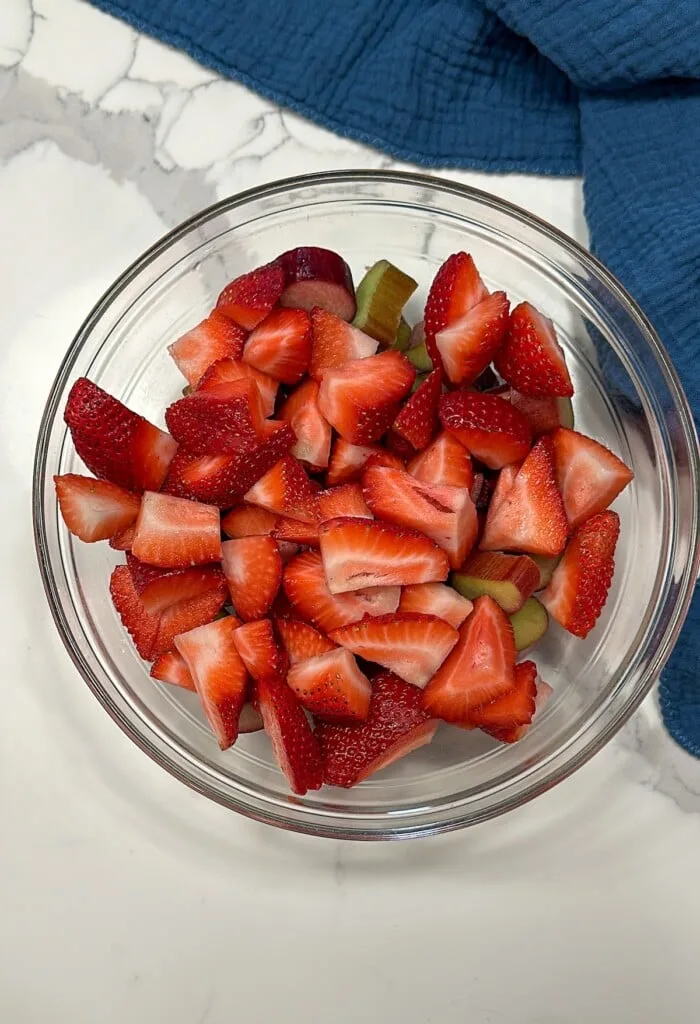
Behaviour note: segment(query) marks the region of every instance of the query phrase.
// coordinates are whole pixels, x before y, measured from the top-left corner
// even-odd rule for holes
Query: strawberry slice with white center
[[[317,307],[311,310],[312,338],[311,355],[309,371],[311,377],[320,382],[326,369],[339,367],[350,361],[366,358],[376,354],[379,342],[326,310]]]
[[[215,507],[164,494],[145,492],[137,520],[132,552],[136,558],[151,565],[173,568],[184,568],[221,560],[220,521],[219,510]]]
[[[367,718],[372,690],[369,681],[359,668],[353,655],[347,649],[338,648],[300,662],[290,668],[286,681],[303,706],[317,717],[330,721],[362,721]]]
[[[252,331],[270,312],[281,297],[286,282],[284,269],[278,261],[274,261],[235,279],[226,286],[217,300],[216,309],[240,325],[248,331]]]
[[[574,391],[563,351],[558,342],[553,323],[528,302],[523,302],[512,310],[505,340],[493,359],[496,369],[506,382],[522,394],[534,397],[550,396],[559,397],[571,397]]]
[[[259,619],[240,626],[234,633],[234,641],[243,662],[251,676],[256,681],[268,676],[284,676],[288,664],[286,656],[280,649],[276,642],[272,625],[269,619]]]
[[[509,492],[520,470],[522,463],[513,463],[505,466],[501,469],[495,482],[495,486],[492,486],[482,478],[482,492],[484,492],[485,504],[493,517],[497,509]]]
[[[502,550],[549,556],[556,556],[564,549],[568,533],[567,519],[555,476],[553,443],[550,437],[544,436],[536,444],[525,460],[502,497],[498,494],[495,505],[492,499],[479,547],[483,550]]]
[[[589,518],[608,507],[632,480],[635,474],[621,460],[602,444],[573,430],[559,428],[551,434],[554,450],[557,482],[561,493],[569,525],[573,529]]]
[[[307,552],[293,558],[285,567],[283,575],[284,590],[296,614],[325,632],[346,624],[358,621],[367,615],[374,616],[394,612],[398,606],[400,598],[400,586],[372,587],[352,593],[333,595],[328,588],[320,555],[316,552]]]
[[[319,547],[318,523],[308,523],[283,517],[278,517],[272,535],[278,542],[283,543],[287,542],[299,545],[314,547]]]
[[[252,380],[241,379],[217,386],[207,391],[197,391],[177,401],[167,408],[165,415],[166,423],[174,439],[192,455],[225,454],[256,445],[265,419],[259,390]]]
[[[282,576],[282,561],[276,541],[272,537],[252,536],[225,541],[222,546],[222,563],[235,611],[245,621],[263,618],[269,611],[280,587]]]
[[[371,701],[367,720],[361,724],[344,725],[332,723],[319,723],[316,730],[323,761],[323,780],[331,786],[350,788],[432,740],[438,723],[429,717],[421,705],[421,691],[390,672],[381,672],[373,680]]]
[[[473,710],[469,716],[472,724],[488,732],[511,729],[530,724],[536,711],[537,684],[537,667],[533,661],[525,661],[515,666],[513,688],[502,696]]]
[[[407,359],[397,351],[385,351],[376,355],[348,362],[339,367],[325,370],[320,387],[318,401],[321,413],[346,441],[358,445],[367,445],[379,439],[388,429],[396,417],[401,402],[409,394],[415,378],[415,370]]]
[[[287,518],[297,519],[304,523],[314,524],[317,520],[318,514],[316,497],[308,476],[299,462],[292,455],[287,455],[261,477],[245,495],[245,499],[248,503],[257,505]]]
[[[516,652],[511,624],[507,616],[497,603],[487,596],[483,596],[474,601],[474,610],[461,627],[457,644],[426,687],[423,698],[424,708],[434,716],[459,725],[471,726],[471,713],[479,706],[503,696],[513,689]]]
[[[478,272],[471,256],[463,252],[458,252],[450,256],[440,268],[431,286],[425,308],[424,320],[425,342],[434,367],[442,367],[441,355],[436,343],[436,336],[449,325],[462,319],[489,294]]]
[[[460,442],[447,431],[443,431],[425,450],[416,455],[407,466],[408,472],[417,479],[427,484],[452,486],[471,489],[474,477],[474,472],[470,454]]]
[[[321,413],[318,404],[319,385],[313,380],[306,380],[290,395],[279,411],[279,417],[290,424],[296,436],[297,440],[291,452],[293,456],[316,470],[328,467],[332,436],[331,428]]]
[[[531,442],[531,429],[526,417],[501,396],[474,392],[456,391],[441,396],[439,404],[439,416],[444,429],[454,436],[473,456],[492,469],[498,469],[507,464],[522,460],[529,451]]]
[[[86,378],[78,378],[71,389],[64,414],[76,451],[89,470],[96,476],[130,491],[159,490],[178,446],[172,437],[129,409]]]
[[[65,523],[70,532],[86,543],[90,543],[111,538],[130,527],[137,517],[141,502],[141,496],[109,482],[75,474],[66,474],[53,477],[60,510]]]
[[[349,483],[332,487],[319,493],[318,497],[319,515],[319,521],[323,522],[334,518],[346,516],[373,519],[372,514],[364,499],[361,485],[354,483]]]
[[[247,339],[243,354],[243,361],[272,377],[289,385],[293,385],[299,382],[308,369],[311,353],[311,323],[308,313],[300,309],[277,308],[272,310],[267,316],[252,332]]]
[[[235,617],[228,616],[175,637],[175,644],[179,654],[183,657],[191,674],[205,714],[222,751],[234,744],[238,736],[240,714],[246,699],[246,692],[249,680],[247,672],[234,641],[234,635],[239,623]]]
[[[196,387],[204,374],[213,363],[228,358],[239,360],[242,356],[244,344],[247,336],[246,330],[218,310],[214,310],[207,318],[168,347],[169,352],[180,371],[192,387]]]
[[[408,399],[393,424],[393,430],[410,444],[415,449],[419,451],[425,448],[430,442],[438,427],[438,402],[442,387],[442,371],[438,369],[433,371]]]
[[[320,550],[329,591],[335,595],[372,587],[401,586],[424,582],[443,581],[448,577],[449,565],[446,553],[424,534],[389,523],[349,517],[343,517],[327,521],[319,527]]]
[[[531,728],[531,723],[523,725],[506,727],[482,727],[484,732],[504,743],[513,743],[519,741]],[[537,677],[536,682],[535,711],[534,720],[551,697],[553,690],[551,686]],[[523,662],[516,666],[516,675],[523,666],[527,666],[527,671],[531,673],[532,662]]]
[[[491,362],[503,341],[508,325],[509,303],[504,291],[498,291],[491,294],[469,310],[465,315],[451,322],[435,335],[435,346],[439,353],[448,379],[454,384],[467,385],[475,381]]]
[[[478,529],[476,509],[467,490],[460,488],[430,485],[422,483],[404,471],[380,467],[371,467],[365,471],[363,479],[363,493],[369,507],[376,518],[419,531],[427,536],[446,552],[453,568],[460,567],[476,540]]]
[[[434,674],[458,641],[458,631],[437,616],[397,612],[397,613],[364,620],[330,631],[330,639],[364,659],[381,665],[413,685],[423,687]]]
[[[403,588],[398,610],[400,612],[425,614],[435,616],[447,622],[455,628],[459,628],[471,612],[473,608],[472,602],[458,593],[450,586],[440,583],[427,583],[408,586]]]
[[[257,386],[261,399],[263,415],[269,418],[274,412],[279,382],[267,374],[244,362],[231,358],[225,358],[214,363],[204,373],[197,386],[197,391],[205,393],[211,391],[216,391],[222,386],[242,379],[251,381]]]
[[[395,455],[378,446],[355,445],[345,441],[342,437],[338,437],[333,445],[328,467],[326,478],[329,487],[344,483],[355,482],[361,478],[362,472],[371,458],[374,464],[382,464],[391,466],[395,468],[404,468],[403,462]]]
[[[592,517],[575,530],[561,560],[555,569],[550,583],[539,597],[541,602],[554,619],[565,629],[578,637],[585,638],[595,625],[605,605],[614,574],[614,556],[620,528],[619,516],[611,510],[605,510]]]
[[[328,638],[308,624],[300,620],[286,617],[276,618],[275,625],[279,636],[289,658],[290,665],[294,666],[298,663],[336,649],[336,645],[331,642]]]
[[[175,649],[159,655],[152,665],[150,673],[151,677],[159,681],[174,685],[186,690],[196,692],[194,681],[185,661]]]
[[[282,254],[278,259],[285,271],[286,285],[280,300],[281,305],[311,311],[318,306],[349,322],[355,316],[356,304],[352,274],[348,265],[337,252],[319,247],[298,247]]]
[[[303,796],[307,791],[320,789],[323,781],[321,759],[318,743],[304,712],[296,696],[284,680],[273,677],[264,677],[257,684],[260,709],[264,723],[264,727],[270,739],[275,757],[293,792]]]
[[[252,536],[270,536],[275,527],[278,519],[275,513],[243,502],[223,516],[221,522],[221,528],[228,537],[233,538]]]
[[[153,615],[158,615],[173,605],[202,595],[212,591],[218,591],[225,582],[224,574],[219,567],[214,565],[185,569],[161,568],[141,562],[131,553],[127,553],[127,563],[137,592],[147,612]]]

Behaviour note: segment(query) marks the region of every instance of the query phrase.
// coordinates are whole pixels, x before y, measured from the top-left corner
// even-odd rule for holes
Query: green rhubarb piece
[[[406,352],[405,355],[418,372],[431,372],[433,368],[432,361],[427,351],[425,342],[422,343]]]
[[[543,605],[536,598],[532,597],[527,600],[519,611],[510,616],[510,620],[513,630],[516,650],[520,652],[534,645],[544,634],[548,628],[549,620],[547,612]]]
[[[539,571],[529,556],[508,554],[497,552],[477,552],[470,557],[460,571],[452,574],[451,581],[454,588],[463,596],[473,601],[484,595],[490,596],[508,614],[515,613],[522,608],[527,598],[533,593],[539,578]]]
[[[378,341],[383,348],[393,346],[398,339],[403,307],[417,287],[417,282],[387,260],[380,260],[369,269],[356,289],[357,310],[353,321],[353,325]]]
[[[409,346],[411,337],[412,329],[403,316],[400,320],[395,339],[390,347],[401,352],[405,352]]]
[[[548,585],[551,580],[554,570],[561,559],[562,555],[553,556],[532,555],[528,556],[535,562],[540,572],[540,580],[538,585],[535,589],[538,591],[543,589]]]

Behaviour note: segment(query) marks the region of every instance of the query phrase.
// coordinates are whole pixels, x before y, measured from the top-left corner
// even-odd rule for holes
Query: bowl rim
[[[43,586],[61,641],[86,684],[121,730],[149,757],[190,788],[247,817],[288,830],[330,838],[356,840],[387,840],[413,838],[444,833],[489,820],[529,801],[574,773],[609,742],[648,695],[672,652],[689,609],[700,570],[700,523],[696,514],[690,525],[689,558],[662,638],[631,695],[609,717],[601,731],[590,737],[572,757],[560,764],[547,766],[545,777],[533,779],[512,795],[503,794],[495,804],[483,810],[465,809],[444,821],[404,825],[396,818],[382,831],[349,829],[337,824],[288,817],[218,794],[157,749],[114,705],[72,640],[73,633],[65,615],[50,564],[43,501],[48,455],[48,441],[67,379],[89,333],[120,294],[151,262],[196,228],[247,203],[306,187],[382,182],[428,188],[473,201],[505,213],[549,237],[576,258],[604,284],[623,307],[647,341],[667,383],[689,457],[689,473],[693,493],[697,494],[700,480],[700,446],[693,415],[677,373],[655,329],[634,298],[603,263],[563,231],[521,207],[481,189],[439,176],[406,171],[358,169],[311,173],[279,179],[242,191],[209,205],[168,231],[130,264],[103,293],[83,321],[68,348],[52,384],[37,435],[33,472],[32,504],[34,541]]]

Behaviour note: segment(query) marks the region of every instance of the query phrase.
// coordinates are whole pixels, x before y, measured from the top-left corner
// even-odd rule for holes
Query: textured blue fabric
[[[680,374],[697,419],[700,409],[700,0],[484,0],[175,0],[92,0],[98,6],[282,104],[338,132],[403,158],[435,167],[459,167],[565,175],[583,173],[586,210],[593,250],[636,296],[658,330]],[[700,757],[700,601],[695,603],[662,682],[661,704],[668,728],[680,743]]]

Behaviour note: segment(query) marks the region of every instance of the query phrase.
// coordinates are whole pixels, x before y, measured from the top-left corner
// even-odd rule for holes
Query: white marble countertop
[[[112,724],[79,678],[54,632],[35,565],[30,514],[30,479],[35,435],[42,407],[60,359],[85,314],[119,271],[165,230],[212,201],[266,180],[316,169],[393,166],[383,155],[323,132],[75,0],[0,0],[0,201],[1,249],[0,464],[4,504],[0,542],[3,673],[0,754],[0,1020],[5,1024],[225,1024],[271,1024],[285,1020],[419,1024],[694,1024],[700,1017],[700,765],[674,745],[662,729],[653,696],[618,738],[574,777],[518,812],[458,835],[398,845],[339,844],[286,834],[245,821],[190,792],[149,761]],[[580,182],[451,172],[450,176],[488,189],[529,208],[585,242]]]

